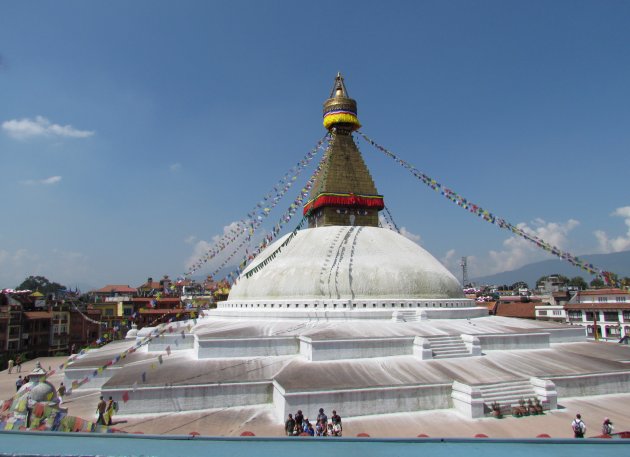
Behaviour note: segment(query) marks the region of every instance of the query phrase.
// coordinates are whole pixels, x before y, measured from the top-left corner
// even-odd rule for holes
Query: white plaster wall
[[[554,377],[548,377],[555,385],[558,397],[575,397],[621,393],[626,393],[630,391],[630,371],[628,372],[600,373],[596,374]]]
[[[488,309],[483,307],[463,307],[459,308],[429,308],[420,310],[420,320],[437,319],[465,319],[481,317],[488,317]]]
[[[300,337],[300,346],[305,348],[300,350],[300,353],[306,354],[310,361],[315,361],[353,359],[407,355],[413,355],[413,337],[383,338],[345,339],[318,341],[313,341],[307,337]]]
[[[302,309],[266,308],[243,309],[239,308],[224,308],[215,310],[203,311],[206,316],[212,316],[246,319],[306,319],[316,321],[343,320],[386,320],[391,319],[392,311],[391,309],[373,311],[356,311],[340,309],[323,310],[315,311],[311,308],[310,310],[303,308]]]
[[[272,385],[270,381],[261,382],[213,384],[207,385],[139,387],[130,395],[130,399],[126,402],[119,401],[120,414],[174,412],[179,411],[221,408],[269,403],[272,399]],[[111,389],[101,389],[102,396],[111,396],[115,398],[122,398],[122,394],[130,389]]]
[[[482,352],[497,350],[539,349],[545,348],[549,347],[550,334],[545,332],[539,333],[521,333],[505,334],[483,335],[475,335],[479,340]]]
[[[293,414],[300,408],[309,419],[316,419],[318,408],[324,408],[327,415],[334,409],[343,413],[344,417],[384,414],[452,408],[451,396],[452,386],[448,384],[402,386],[315,392],[301,392],[289,393],[283,392],[281,387],[274,383],[274,405],[278,420],[284,420],[289,413]]]
[[[578,326],[572,326],[565,328],[558,328],[546,329],[544,330],[550,334],[550,343],[558,343],[577,342],[586,341],[587,338],[586,327]]]
[[[64,373],[64,385],[70,388],[74,380],[79,382],[87,376],[90,380],[89,382],[79,387],[79,389],[88,389],[99,388],[104,384],[119,371],[122,367],[118,366],[119,367],[110,366],[99,374],[92,376],[96,368],[73,368],[67,367]]]
[[[197,357],[200,359],[209,358],[236,358],[266,356],[277,356],[299,354],[299,343],[296,337],[273,337],[251,338],[216,338],[198,339]]]
[[[194,348],[194,341],[195,335],[186,333],[183,339],[181,333],[176,334],[165,334],[150,341],[147,346],[149,352],[162,352],[166,350],[166,348],[170,346],[171,351],[190,349]]]

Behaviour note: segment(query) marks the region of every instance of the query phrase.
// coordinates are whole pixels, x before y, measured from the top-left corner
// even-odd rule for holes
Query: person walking
[[[100,425],[107,425],[105,421],[104,414],[106,410],[107,405],[102,395],[100,398],[99,404],[98,402],[97,407],[96,413],[97,411],[98,417],[96,423]]]
[[[59,406],[61,406],[63,401],[63,398],[66,393],[66,388],[62,381],[59,387],[57,390],[57,394],[59,402]]]
[[[24,383],[24,379],[23,381],[21,374],[16,381],[15,383],[16,387],[16,392],[17,390],[18,392]]]
[[[104,416],[105,424],[106,425],[111,426],[112,424],[112,418],[117,409],[117,403],[112,400],[114,399],[110,396],[108,400]]]
[[[578,413],[573,421],[571,425],[574,433],[574,437],[577,438],[584,438],[584,435],[586,431],[586,426],[584,422],[582,421],[581,414]]]
[[[17,373],[21,373],[21,371],[22,359],[20,355],[18,355],[15,361],[16,374]]]
[[[14,368],[14,363],[13,359],[9,359],[8,362],[8,374],[12,374],[13,366]]]
[[[613,424],[608,417],[606,417],[602,425],[602,434],[607,435],[612,435],[614,429]]]
[[[287,435],[288,436],[292,436],[294,431],[295,425],[296,424],[294,419],[293,418],[292,414],[289,414],[287,419],[285,423],[285,431]]]

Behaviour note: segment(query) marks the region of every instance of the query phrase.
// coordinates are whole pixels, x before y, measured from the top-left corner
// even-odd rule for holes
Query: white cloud
[[[619,236],[611,239],[603,230],[598,230],[594,232],[595,236],[598,241],[600,250],[604,253],[618,252],[630,249],[630,206],[624,206],[616,209],[611,215],[623,218],[625,225],[629,228],[625,236]]]
[[[239,222],[235,221],[223,227],[223,234],[214,235],[210,241],[203,240],[199,240],[194,244],[191,256],[187,259],[185,267],[188,269],[192,266],[208,252],[222,237],[226,235],[230,238],[235,237],[234,232],[238,226]],[[241,240],[236,240],[219,253],[218,255],[209,261],[208,265],[210,265],[214,268],[218,267],[233,251],[233,249],[240,244]],[[237,254],[230,261],[235,265],[241,261],[240,254]],[[184,240],[190,244],[196,241],[196,236],[191,235]]]
[[[169,166],[170,171],[175,172],[180,171],[182,167],[181,163],[174,163]]]
[[[517,236],[513,236],[504,240],[502,250],[490,250],[486,256],[481,257],[473,256],[468,256],[468,265],[469,277],[479,277],[493,274],[499,272],[517,269],[527,264],[545,259],[551,255],[531,242]],[[528,224],[524,223],[517,224],[518,228],[545,241],[546,242],[563,250],[567,250],[568,240],[568,234],[579,225],[579,221],[571,219],[565,222],[547,222],[541,219],[536,219]],[[455,264],[459,259],[452,253],[449,258],[452,264],[444,264],[453,272],[457,271]],[[460,268],[458,262],[457,268]]]
[[[29,185],[53,185],[58,183],[62,180],[62,176],[51,176],[51,177],[39,180],[28,180],[22,181],[22,184]]]
[[[421,236],[411,232],[405,227],[401,227],[398,232],[405,237],[418,244],[420,244]],[[378,218],[379,216],[379,222],[381,227],[388,228],[392,230],[396,230],[396,229],[389,220],[385,217],[384,213],[379,213]]]
[[[85,130],[79,130],[70,125],[62,125],[51,123],[47,118],[38,115],[33,119],[27,118],[11,120],[2,122],[2,129],[11,137],[20,140],[36,137],[57,137],[80,138],[86,138],[91,136],[96,132]]]
[[[532,243],[520,237],[513,236],[507,239],[503,242],[505,249],[501,251],[489,251],[490,261],[495,268],[489,267],[492,271],[488,273],[513,270],[529,263],[540,260],[549,254]],[[543,240],[548,243],[561,249],[565,249],[567,242],[567,236],[569,232],[579,225],[578,221],[571,219],[564,223],[550,222],[548,223],[541,219],[536,219],[532,223],[531,227],[524,223],[517,224],[518,228]]]
[[[44,253],[35,253],[25,249],[18,249],[13,252],[5,250],[0,250],[0,287],[15,287],[30,275],[38,275],[45,276],[50,280],[68,286],[84,281],[91,280],[94,275],[87,258],[84,254],[57,249]]]
[[[455,272],[459,266],[459,258],[456,254],[456,249],[449,249],[446,253],[440,260],[443,265],[452,272]]]
[[[189,244],[193,244],[197,239],[197,237],[193,235],[190,235],[184,239],[184,243]]]
[[[418,244],[420,244],[421,236],[413,233],[409,231],[406,227],[401,227],[400,232],[401,235],[413,241]]]

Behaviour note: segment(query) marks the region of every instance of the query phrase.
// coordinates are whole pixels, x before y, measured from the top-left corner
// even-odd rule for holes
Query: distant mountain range
[[[503,285],[504,284],[511,285],[518,281],[525,281],[532,289],[539,277],[555,274],[560,274],[569,277],[581,276],[589,283],[594,277],[565,261],[553,259],[529,264],[515,270],[503,272],[487,276],[475,278],[471,278],[471,281],[477,284]],[[630,277],[630,251],[616,252],[618,253],[585,255],[579,257],[600,268],[615,273],[620,277]]]

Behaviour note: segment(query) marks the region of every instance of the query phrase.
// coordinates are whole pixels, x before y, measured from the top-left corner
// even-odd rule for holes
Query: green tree
[[[594,278],[590,283],[590,287],[593,288],[598,289],[596,288],[601,288],[605,287],[605,283],[604,282],[601,278],[597,277],[598,278]]]
[[[45,295],[52,293],[56,293],[66,287],[55,282],[49,281],[46,277],[40,276],[28,276],[21,284],[16,287],[16,289],[21,290],[29,290],[38,291]]]
[[[581,290],[587,289],[588,285],[584,278],[580,276],[576,276],[572,278],[571,278],[568,283],[569,286],[573,286],[578,288]]]

